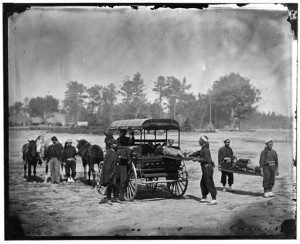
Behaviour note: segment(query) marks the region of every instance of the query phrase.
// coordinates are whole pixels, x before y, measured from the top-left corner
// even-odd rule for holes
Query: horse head
[[[84,149],[86,149],[89,143],[84,139],[80,139],[82,140],[77,140],[78,143],[76,147],[77,147],[79,156],[83,156],[83,151],[87,151]]]
[[[27,153],[31,158],[35,158],[37,155],[37,145],[36,140],[28,140],[29,144],[28,142],[28,149]]]

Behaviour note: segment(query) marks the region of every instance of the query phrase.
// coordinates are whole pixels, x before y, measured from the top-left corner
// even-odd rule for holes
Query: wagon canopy
[[[112,123],[109,128],[111,130],[130,129],[143,130],[180,130],[180,128],[178,122],[172,119],[134,119],[130,120],[120,120],[112,122]]]

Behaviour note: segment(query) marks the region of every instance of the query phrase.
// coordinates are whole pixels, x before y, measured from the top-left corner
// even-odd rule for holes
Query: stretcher
[[[257,171],[253,172],[239,170],[232,168],[230,169],[222,167],[218,169],[220,170],[218,171],[224,171],[237,174],[249,175],[254,176],[261,176],[260,172]]]

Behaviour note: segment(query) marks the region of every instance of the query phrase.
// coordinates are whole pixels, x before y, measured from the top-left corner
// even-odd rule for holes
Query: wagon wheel
[[[101,194],[104,195],[106,190],[106,187],[101,186],[100,183],[101,176],[103,164],[103,162],[100,162],[98,169],[98,172],[95,173],[97,185],[96,184],[96,189],[100,195]]]
[[[137,176],[136,169],[133,163],[132,162],[132,167],[129,172],[129,179],[126,190],[124,198],[129,201],[132,201],[136,195],[137,191]]]
[[[146,184],[147,188],[148,191],[154,193],[157,187],[157,184],[159,183],[148,183],[150,184]],[[158,179],[158,177],[154,177],[156,178],[146,178],[146,181],[157,181]]]
[[[168,189],[172,196],[179,198],[183,196],[187,189],[188,183],[188,174],[186,166],[184,162],[182,161],[181,160],[181,164],[178,170],[178,180],[185,180],[183,181],[168,182],[167,185]]]

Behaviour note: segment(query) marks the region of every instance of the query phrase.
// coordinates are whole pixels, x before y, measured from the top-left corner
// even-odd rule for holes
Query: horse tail
[[[26,158],[28,150],[29,143],[27,143],[23,145],[22,148],[22,157],[23,161],[26,161],[27,158]]]

